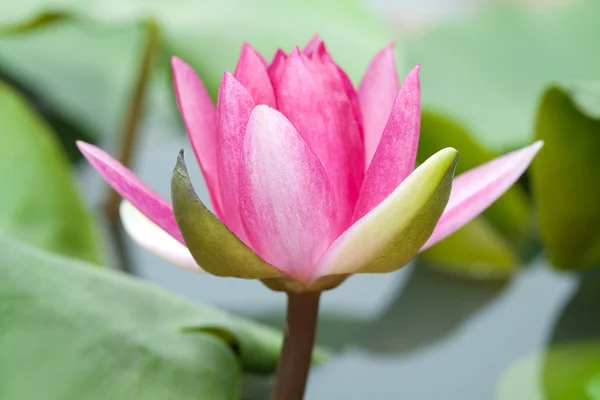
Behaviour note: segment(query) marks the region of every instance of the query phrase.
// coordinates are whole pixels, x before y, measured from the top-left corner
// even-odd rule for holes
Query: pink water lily
[[[538,142],[486,163],[453,179],[458,152],[451,148],[441,150],[415,169],[420,126],[420,99],[419,66],[415,67],[399,86],[391,45],[380,51],[372,61],[357,91],[344,71],[333,61],[320,37],[316,37],[302,50],[296,48],[288,55],[279,50],[270,64],[248,45],[244,45],[234,73],[224,72],[215,109],[206,89],[192,68],[176,57],[172,65],[177,100],[193,150],[206,181],[214,213],[210,213],[194,194],[181,153],[172,180],[173,207],[122,165],[100,149],[82,142],[78,144],[83,154],[108,183],[124,197],[120,214],[127,230],[136,241],[154,253],[178,265],[204,270],[217,275],[293,283],[288,290],[301,290],[328,278],[363,272],[389,272],[404,266],[420,251],[435,244],[472,220],[507,190],[527,168],[542,144]]]

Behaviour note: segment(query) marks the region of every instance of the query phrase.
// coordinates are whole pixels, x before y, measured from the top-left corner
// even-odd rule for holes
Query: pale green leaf
[[[421,76],[423,104],[452,115],[465,123],[482,143],[497,151],[506,152],[530,142],[530,133],[540,93],[549,82],[576,79],[597,79],[600,68],[600,25],[598,21],[600,2],[593,0],[558,2],[540,2],[536,8],[525,2],[512,2],[491,7],[439,25],[421,35],[408,40],[407,35],[402,35],[411,64],[422,64]],[[545,3],[562,3],[557,5]]]
[[[129,276],[107,269],[90,268],[85,263],[55,255],[0,237],[0,346],[2,353],[0,360],[0,399],[33,399],[90,400],[139,400],[238,399],[240,371],[271,372],[275,368],[282,336],[273,330],[206,306],[193,304]]]
[[[597,383],[600,372],[600,341],[588,341],[568,344],[553,346],[541,353],[527,357],[510,366],[504,373],[498,384],[496,400],[599,400]]]

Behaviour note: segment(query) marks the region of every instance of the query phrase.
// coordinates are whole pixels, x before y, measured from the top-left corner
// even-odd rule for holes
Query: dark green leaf
[[[594,115],[589,114],[591,102],[586,99],[582,106],[582,97],[575,92],[557,87],[551,87],[544,93],[539,110],[536,127],[536,138],[545,141],[545,146],[532,165],[533,186],[539,217],[541,236],[547,248],[550,261],[559,268],[568,269],[600,263],[600,185],[598,185],[600,173],[600,120]],[[589,99],[590,91],[584,97]]]
[[[76,400],[82,399],[147,400],[237,399],[241,369],[266,373],[274,370],[282,337],[276,331],[208,307],[190,303],[134,278],[106,269],[90,268],[87,264],[58,256],[0,237],[0,346],[2,353],[0,360],[0,399],[47,399]]]
[[[67,159],[50,130],[17,92],[6,84],[0,82],[0,121],[2,132],[0,138],[0,231],[24,241],[48,250],[98,263],[101,259],[98,243],[99,234],[92,218],[85,208],[77,191]]]

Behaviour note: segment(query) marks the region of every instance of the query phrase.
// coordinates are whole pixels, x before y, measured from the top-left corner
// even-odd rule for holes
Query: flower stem
[[[285,336],[279,362],[276,373],[274,386],[270,400],[303,400],[311,360],[317,323],[320,292],[299,293],[288,293],[288,303]]]
[[[154,57],[158,49],[159,37],[158,27],[152,23],[147,23],[147,39],[139,70],[137,76],[133,90],[132,99],[123,124],[118,147],[118,159],[125,167],[131,167],[132,156],[136,141],[144,103],[152,68]],[[109,189],[104,204],[104,213],[109,225],[109,230],[111,234],[119,264],[119,268],[124,271],[131,273],[131,267],[130,258],[123,241],[123,237],[122,228],[119,223],[119,209],[120,197],[118,193],[112,189]]]

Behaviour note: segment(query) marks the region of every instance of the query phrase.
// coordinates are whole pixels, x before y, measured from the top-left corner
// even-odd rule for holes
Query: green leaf
[[[567,89],[551,86],[544,94],[540,105],[536,126],[536,138],[545,140],[545,146],[532,165],[533,186],[539,218],[540,234],[547,248],[550,261],[558,268],[568,269],[600,263],[600,187],[597,180],[600,174],[600,119],[589,113],[590,102],[586,101],[587,106],[581,107],[581,96]]]
[[[598,400],[598,379],[600,375],[600,341],[587,341],[556,346],[552,346],[543,353],[525,358],[512,365],[503,375],[499,383],[497,400]]]
[[[586,394],[593,400],[599,400],[600,398],[600,372],[599,374],[590,379],[587,383],[586,388]]]
[[[516,185],[511,188],[480,216],[473,222],[424,252],[420,256],[426,263],[450,273],[480,279],[487,277],[492,279],[507,278],[515,269],[519,262],[519,257],[514,247],[515,243],[523,243],[528,226],[529,210],[527,195],[520,186]],[[498,155],[480,145],[461,124],[439,113],[423,110],[422,115],[420,141],[417,162],[421,163],[441,148],[451,146],[459,151],[460,157],[456,170],[457,175],[492,160]]]
[[[531,127],[539,94],[549,82],[576,79],[596,79],[600,70],[600,42],[596,39],[600,34],[600,25],[596,22],[600,11],[600,2],[593,0],[583,0],[563,5],[532,8],[522,2],[500,6],[442,25],[407,43],[407,53],[412,64],[420,63],[424,66],[421,71],[423,104],[453,115],[466,123],[484,144],[502,152],[529,143]]]
[[[87,264],[55,255],[0,237],[0,346],[3,350],[0,359],[0,399],[35,399],[40,398],[68,400],[84,399],[147,400],[237,399],[241,371],[271,372],[275,368],[282,336],[274,330],[233,316],[209,307],[193,304],[129,276],[107,269],[90,268]]]
[[[86,209],[77,191],[67,159],[50,130],[16,91],[0,81],[0,122],[2,130],[0,139],[0,232],[48,250],[94,262],[100,261],[99,232],[90,214]]]
[[[43,98],[52,99],[58,111],[73,118],[96,135],[116,131],[114,122],[123,118],[122,105],[132,87],[132,75],[142,52],[142,24],[149,22],[155,23],[161,31],[162,57],[177,55],[195,68],[215,98],[224,69],[233,70],[244,41],[249,42],[270,59],[278,46],[290,51],[295,44],[303,45],[317,32],[322,34],[334,56],[356,81],[364,71],[370,59],[390,38],[380,22],[357,0],[299,0],[280,2],[268,0],[215,2],[210,0],[161,0],[149,2],[144,0],[95,0],[84,2],[76,0],[51,1],[25,0],[19,2],[0,3],[0,30],[21,32],[43,19],[43,15],[61,15],[76,21],[44,26],[26,35],[0,38],[0,69],[5,69],[21,81],[35,88]],[[155,65],[166,75],[168,62],[159,62]],[[167,88],[162,81],[161,91]],[[174,100],[169,94],[175,112]]]

